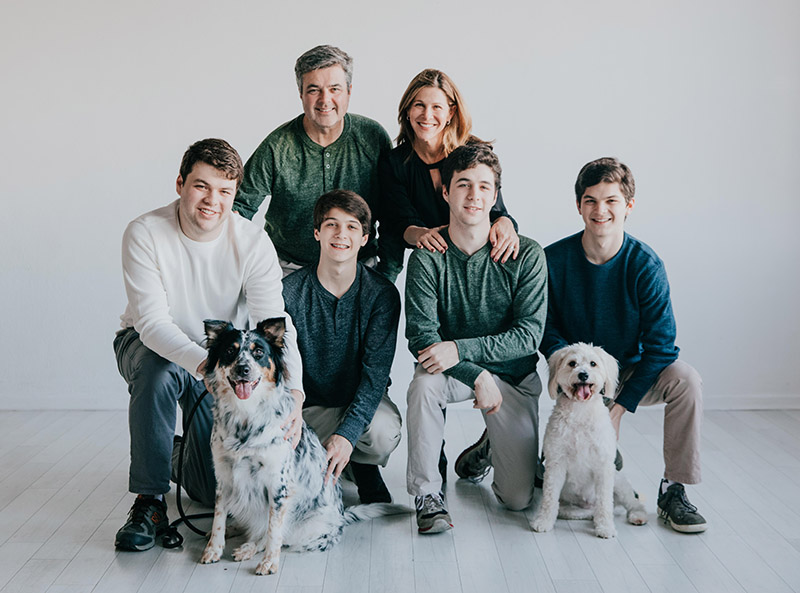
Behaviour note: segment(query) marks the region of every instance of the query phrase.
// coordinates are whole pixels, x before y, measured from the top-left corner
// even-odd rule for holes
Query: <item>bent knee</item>
[[[444,393],[446,383],[446,376],[442,374],[433,375],[426,372],[421,372],[417,371],[414,376],[409,386],[407,393],[407,405],[414,406],[433,401],[442,406],[447,402]]]
[[[376,427],[372,426],[366,431],[360,440],[360,444],[363,445],[374,455],[381,458],[387,458],[396,449],[400,442],[401,438],[401,427],[399,422],[395,423],[384,423],[384,425]]]
[[[702,378],[698,372],[690,365],[682,361],[678,360],[668,367],[669,381],[675,385],[675,391],[682,400],[697,403],[702,403]]]
[[[158,359],[151,359],[145,364],[138,367],[133,374],[129,383],[130,387],[136,391],[138,396],[157,398],[167,395],[175,399],[175,394],[182,390],[184,370],[175,364],[159,357]]]
[[[495,484],[494,489],[496,497],[501,504],[511,511],[521,511],[526,509],[533,503],[533,494],[532,490],[527,493],[518,490],[516,491],[503,492]]]

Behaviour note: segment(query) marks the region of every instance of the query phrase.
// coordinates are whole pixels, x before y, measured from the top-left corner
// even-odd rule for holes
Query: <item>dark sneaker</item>
[[[707,522],[697,511],[696,507],[689,502],[683,485],[679,483],[673,483],[662,495],[660,485],[657,504],[659,516],[675,530],[684,533],[699,533],[707,530]]]
[[[150,497],[138,495],[128,515],[128,520],[116,534],[115,545],[118,549],[132,551],[143,551],[153,547],[157,538],[165,533],[169,526],[166,502]]]
[[[377,465],[365,464],[350,461],[348,466],[351,470],[353,480],[357,487],[361,504],[378,503],[389,503],[393,500],[381,476],[380,471]]]
[[[419,534],[430,534],[443,532],[449,530],[453,527],[451,518],[444,505],[443,499],[440,493],[416,496],[415,501],[418,530]]]
[[[485,430],[477,442],[463,451],[456,460],[454,468],[457,475],[474,483],[478,483],[482,481],[489,472],[491,468],[491,452],[487,429]]]

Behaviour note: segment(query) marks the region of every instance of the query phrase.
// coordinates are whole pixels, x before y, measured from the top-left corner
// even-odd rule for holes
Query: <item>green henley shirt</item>
[[[449,247],[444,254],[420,249],[413,250],[408,263],[405,298],[406,316],[406,335],[412,355],[416,358],[419,351],[437,342],[453,340],[458,348],[460,362],[444,372],[472,388],[478,376],[484,369],[513,384],[517,384],[526,376],[536,371],[537,352],[543,333],[547,310],[547,267],[543,250],[537,242],[520,235],[520,251],[518,257],[503,264],[494,262],[490,257],[491,245],[487,244],[471,256],[467,256],[454,245],[444,228],[441,232]]]
[[[377,174],[377,163],[382,152],[392,149],[389,136],[381,125],[366,117],[347,113],[344,118],[344,128],[340,137],[327,147],[322,147],[311,140],[303,129],[303,114],[273,131],[258,147],[245,165],[243,179],[236,196],[233,209],[251,220],[266,196],[271,196],[265,219],[265,228],[281,259],[300,265],[316,264],[319,257],[319,247],[313,235],[313,207],[320,196],[333,189],[346,189],[356,192],[366,200],[374,214],[370,242],[358,253],[361,259],[375,256],[377,252],[375,222],[380,193]]]

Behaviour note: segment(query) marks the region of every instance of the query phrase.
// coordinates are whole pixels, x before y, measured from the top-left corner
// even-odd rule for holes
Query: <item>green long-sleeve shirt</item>
[[[310,140],[303,127],[303,114],[284,124],[268,135],[245,164],[243,180],[238,190],[233,208],[251,220],[266,196],[271,196],[265,219],[265,228],[281,259],[302,265],[316,264],[319,257],[319,247],[313,236],[313,208],[318,198],[323,194],[334,189],[347,189],[357,193],[366,200],[372,210],[374,221],[380,195],[377,172],[377,163],[382,152],[392,149],[389,136],[380,124],[363,116],[347,113],[344,119],[344,128],[339,138],[326,148]],[[358,252],[360,259],[376,256],[377,248],[375,226],[373,221],[370,242]]]
[[[419,351],[437,342],[453,340],[458,348],[460,362],[444,373],[473,388],[478,375],[485,369],[516,385],[526,376],[536,370],[537,354],[545,323],[547,310],[547,269],[543,250],[537,242],[520,235],[520,251],[518,257],[503,264],[491,261],[489,243],[469,257],[456,247],[445,228],[441,233],[449,246],[444,254],[420,249],[413,251],[408,262],[406,289],[406,335],[412,355],[416,358]]]

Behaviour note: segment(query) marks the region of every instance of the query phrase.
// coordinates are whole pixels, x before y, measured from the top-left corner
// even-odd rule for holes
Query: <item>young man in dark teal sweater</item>
[[[663,263],[649,246],[624,232],[624,222],[634,206],[635,183],[630,169],[615,158],[602,158],[586,164],[579,173],[575,186],[577,206],[585,226],[583,231],[546,247],[549,276],[549,300],[547,324],[540,351],[547,357],[566,345],[576,342],[589,342],[602,347],[619,361],[620,367],[620,386],[609,413],[618,436],[622,417],[636,411],[638,405],[666,404],[663,449],[665,468],[657,499],[659,515],[678,532],[691,533],[706,531],[706,521],[688,500],[683,484],[699,484],[701,475],[699,448],[702,417],[702,383],[697,371],[678,358],[679,348],[675,345],[676,327],[671,304],[669,284]]]
[[[532,501],[538,454],[538,398],[542,387],[536,371],[537,353],[546,317],[547,275],[543,249],[534,241],[520,235],[519,256],[502,264],[490,258],[490,212],[500,186],[500,166],[496,154],[485,144],[460,146],[447,158],[442,169],[443,194],[450,209],[449,227],[441,231],[448,249],[434,252],[418,249],[411,254],[408,265],[406,291],[406,334],[412,354],[418,361],[408,392],[408,446],[407,489],[416,497],[418,532],[437,533],[453,527],[444,503],[438,463],[445,422],[442,412],[448,403],[474,399],[474,406],[483,413],[487,428],[483,443],[492,442],[491,461],[495,469],[493,489],[500,502],[514,511],[526,508]]]
[[[394,356],[400,311],[400,296],[394,285],[377,272],[357,260],[358,254],[369,238],[371,215],[367,202],[350,190],[334,190],[323,195],[317,200],[313,213],[314,236],[319,243],[319,261],[287,275],[283,281],[283,295],[287,310],[297,329],[299,351],[306,364],[303,370],[304,401],[303,418],[317,434],[327,450],[328,462],[327,479],[337,479],[348,464],[362,503],[389,502],[391,498],[377,466],[384,465],[400,441],[401,419],[397,408],[387,395],[389,376]]]

